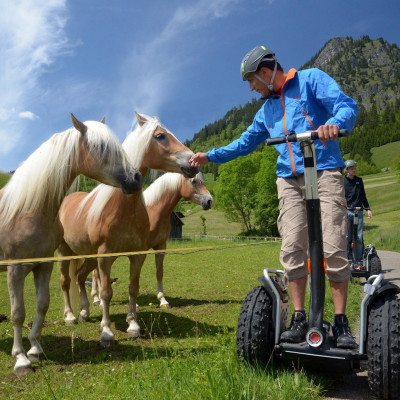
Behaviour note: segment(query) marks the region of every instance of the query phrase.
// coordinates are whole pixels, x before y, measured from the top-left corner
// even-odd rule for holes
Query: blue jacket
[[[290,70],[280,96],[276,95],[268,97],[266,101],[255,116],[253,122],[240,137],[226,146],[208,151],[206,156],[211,162],[223,163],[230,161],[240,156],[245,156],[253,151],[268,138],[283,136],[293,130],[297,133],[318,129],[319,125],[330,124],[335,124],[341,129],[352,130],[355,124],[357,115],[357,103],[352,99],[345,95],[334,79],[319,69],[314,68],[300,71]],[[277,175],[281,177],[291,177],[300,175],[304,173],[303,161],[299,143],[288,143],[274,146],[279,154],[277,162]],[[345,167],[340,151],[338,140],[326,141],[325,144],[318,140],[315,142],[317,170],[340,168]]]

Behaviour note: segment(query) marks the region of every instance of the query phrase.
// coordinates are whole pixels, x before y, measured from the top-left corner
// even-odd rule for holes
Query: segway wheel
[[[259,286],[250,291],[243,303],[239,316],[237,332],[237,351],[239,359],[243,359],[251,364],[266,365],[269,361],[274,348],[274,329],[272,321],[272,298],[262,286]]]
[[[370,267],[369,276],[373,275],[377,275],[381,273],[382,272],[382,268],[381,263],[379,256],[375,253],[376,254],[372,254],[370,258]]]
[[[400,399],[400,301],[393,292],[384,292],[376,298],[370,309],[368,320],[368,335],[367,344],[368,366],[369,387],[373,394],[379,398],[386,399]]]

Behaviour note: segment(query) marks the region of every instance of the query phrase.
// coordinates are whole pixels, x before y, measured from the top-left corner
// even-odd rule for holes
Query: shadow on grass
[[[119,331],[124,333],[123,337],[116,341],[113,347],[103,348],[100,343],[100,333],[97,321],[93,324],[89,322],[72,327],[68,327],[62,324],[56,325],[49,323],[44,325],[49,328],[44,329],[41,341],[47,360],[58,364],[89,363],[102,363],[106,361],[128,361],[136,359],[143,360],[182,354],[189,356],[193,353],[218,351],[215,345],[211,345],[207,339],[228,332],[230,336],[235,329],[220,325],[215,326],[205,323],[199,323],[188,318],[167,313],[166,312],[143,312],[138,315],[138,320],[143,333],[141,337],[136,339],[130,338],[126,332],[127,326],[125,314],[112,315],[111,319],[115,326],[114,332]],[[179,345],[179,349],[161,343],[162,339],[189,339],[191,344],[189,349]],[[11,358],[12,338],[0,338],[0,352],[4,353]],[[30,347],[30,343],[26,337],[28,329],[24,330],[24,347],[27,351]],[[98,339],[85,339],[84,335],[93,336],[93,331],[98,332]],[[45,334],[47,330],[64,330],[56,334]],[[194,339],[201,337],[201,345],[193,344]],[[74,332],[74,336],[72,340],[72,332]],[[158,340],[157,344],[152,340]]]
[[[221,305],[228,304],[242,304],[243,300],[225,299],[217,299],[213,300],[201,299],[186,298],[178,297],[172,297],[167,295],[166,297],[172,308],[177,308],[191,306],[199,306],[209,304],[217,304]],[[159,304],[159,300],[155,294],[141,294],[138,298],[138,303],[139,307],[146,306],[150,303],[154,305]],[[124,305],[129,303],[128,299],[124,300],[118,300],[116,301],[112,300],[111,308],[114,301],[114,304]]]

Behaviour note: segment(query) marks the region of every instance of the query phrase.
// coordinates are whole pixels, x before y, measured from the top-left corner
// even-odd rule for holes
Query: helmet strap
[[[256,73],[254,73],[254,76],[261,82],[266,85],[270,92],[273,92],[273,85],[277,69],[277,62],[275,57],[274,56],[275,62],[273,73],[269,84]]]

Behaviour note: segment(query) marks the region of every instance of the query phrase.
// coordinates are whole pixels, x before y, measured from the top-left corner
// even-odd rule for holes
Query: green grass
[[[366,244],[371,243],[379,250],[384,250],[399,251],[400,247],[400,230],[398,222],[400,219],[400,184],[397,172],[385,172],[376,174],[363,177],[366,193],[373,215],[371,219],[364,217],[364,240]]]
[[[380,169],[384,168],[388,168],[392,166],[394,160],[399,157],[400,151],[400,141],[396,141],[373,149],[371,150],[372,154],[372,162]]]
[[[51,303],[43,330],[42,343],[47,358],[34,373],[17,379],[12,372],[14,360],[11,356],[12,338],[12,324],[8,321],[0,323],[0,397],[6,399],[129,399],[133,398],[169,400],[206,399],[320,399],[333,382],[313,374],[270,366],[265,370],[251,368],[238,362],[235,351],[236,326],[241,305],[248,292],[259,284],[257,280],[264,267],[279,268],[279,243],[265,243],[257,245],[197,252],[181,255],[167,255],[165,263],[165,292],[172,308],[166,311],[157,307],[154,257],[148,257],[142,271],[139,321],[144,335],[134,341],[127,336],[125,319],[127,310],[128,264],[126,257],[119,259],[112,269],[112,277],[118,277],[117,284],[113,285],[114,295],[111,307],[112,326],[117,343],[113,348],[103,349],[99,346],[101,310],[92,306],[89,321],[70,327],[63,324],[63,303],[58,270],[54,269],[51,284]],[[27,338],[35,309],[35,292],[31,273],[26,280],[25,294],[26,314],[24,333],[24,348],[29,349]],[[356,322],[361,293],[360,285],[350,285],[348,316],[352,323]],[[171,241],[169,248],[189,248],[214,245],[221,246],[220,241]],[[0,301],[0,314],[10,315],[5,273],[0,285],[3,295]],[[333,311],[330,291],[327,291],[326,317],[332,319]]]
[[[0,189],[5,186],[9,179],[10,179],[11,175],[9,174],[0,172]]]

